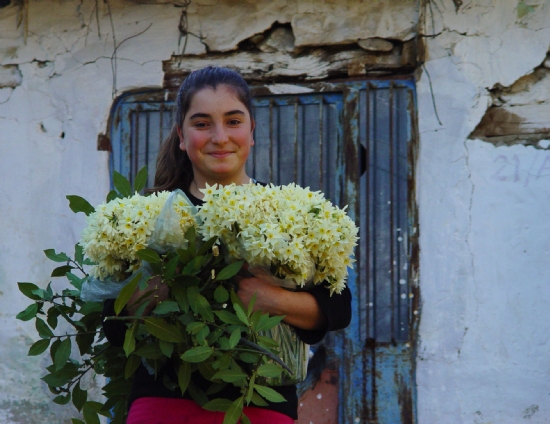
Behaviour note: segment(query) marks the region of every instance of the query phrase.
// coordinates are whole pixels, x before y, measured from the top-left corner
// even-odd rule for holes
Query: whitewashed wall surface
[[[292,26],[295,47],[343,45],[373,38],[404,42],[419,35],[425,44],[425,65],[417,69],[419,151],[416,174],[417,199],[419,214],[421,315],[416,366],[418,424],[488,423],[550,423],[550,284],[550,221],[546,218],[550,208],[550,64],[547,56],[550,45],[550,2],[543,0],[452,0],[372,2],[365,1],[263,0],[257,1],[193,0],[187,10],[188,30],[203,37],[188,36],[186,55],[234,51],[240,42],[270,28],[276,22]],[[14,319],[29,303],[17,290],[16,281],[30,281],[45,287],[52,267],[41,251],[48,248],[71,252],[85,221],[69,210],[65,194],[79,194],[98,204],[109,188],[108,153],[97,149],[98,134],[105,133],[113,98],[132,89],[163,87],[163,63],[183,50],[178,26],[182,9],[177,4],[121,1],[26,0],[22,6],[14,2],[0,9],[0,216],[0,326],[0,423],[69,423],[73,410],[53,404],[47,387],[38,379],[46,362],[42,357],[26,358],[29,346],[37,338],[33,326]]]

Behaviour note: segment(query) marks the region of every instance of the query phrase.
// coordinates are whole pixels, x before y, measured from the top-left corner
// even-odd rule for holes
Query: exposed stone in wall
[[[359,40],[373,37],[394,39],[404,41],[411,39],[416,33],[418,17],[418,0],[394,0],[390,2],[379,2],[347,0],[337,2],[308,0],[248,0],[238,2],[239,13],[235,13],[235,2],[230,0],[194,0],[188,8],[188,20],[190,31],[201,35],[210,52],[224,52],[235,50],[241,42],[263,32],[277,22],[281,24],[290,23],[294,32],[295,45],[299,47],[312,46],[352,44]]]
[[[292,29],[289,25],[277,25],[261,34],[257,34],[239,43],[239,52],[211,53],[205,56],[188,55],[184,56],[174,56],[164,63],[165,78],[164,87],[173,90],[177,89],[186,75],[192,71],[208,65],[226,66],[236,68],[248,81],[255,82],[315,81],[323,79],[412,72],[417,65],[417,44],[415,39],[405,42],[394,41],[393,43],[380,39],[371,39],[349,45],[309,48],[297,46],[293,43],[295,39]],[[360,48],[361,43],[369,48]]]
[[[0,88],[14,88],[21,84],[22,78],[21,73],[17,65],[8,65],[4,66],[0,66]]]
[[[379,38],[369,38],[367,39],[362,39],[358,41],[358,45],[365,50],[372,52],[390,52],[393,48],[393,44],[389,41]]]
[[[470,136],[470,138],[478,138],[499,145],[513,144],[517,143],[540,146],[539,141],[550,138],[550,92],[550,70],[547,65],[549,61],[547,57],[541,66],[537,67],[533,72],[519,79],[512,85],[508,87],[503,87],[497,84],[490,92],[492,100],[492,106],[490,106],[480,122]]]

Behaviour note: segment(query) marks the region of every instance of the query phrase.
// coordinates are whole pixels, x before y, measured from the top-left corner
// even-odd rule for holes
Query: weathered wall
[[[421,320],[417,362],[418,422],[423,424],[550,422],[547,347],[550,318],[543,301],[548,298],[548,221],[545,214],[550,202],[545,185],[550,174],[550,155],[548,137],[548,72],[544,65],[550,41],[549,4],[543,0],[434,0],[424,5],[420,26],[426,38],[427,62],[418,72],[418,104],[420,147],[416,183],[420,222]],[[0,422],[9,423],[60,423],[69,415],[50,403],[50,392],[36,380],[43,364],[39,358],[24,358],[31,342],[36,339],[34,328],[13,318],[27,303],[15,286],[15,281],[32,281],[45,287],[51,266],[39,251],[50,247],[71,252],[84,221],[70,212],[64,195],[75,193],[99,203],[109,187],[108,153],[97,150],[97,136],[105,131],[113,96],[134,88],[162,87],[164,76],[163,63],[184,48],[177,28],[183,8],[168,4],[140,4],[126,1],[100,2],[97,21],[94,2],[33,0],[29,2],[28,36],[25,44],[23,27],[16,27],[19,8],[13,5],[0,9],[0,166],[2,172],[0,213],[4,219],[0,231],[0,322],[4,330],[0,337]],[[277,25],[291,24],[296,50],[327,46],[344,50],[356,41],[384,38],[395,44],[411,41],[418,23],[417,1],[248,1],[194,0],[187,10],[189,36],[185,53],[214,56],[235,54],[239,44]],[[300,69],[330,72],[335,63],[319,52],[319,61],[292,62],[289,77],[305,78]],[[286,52],[274,52],[264,45],[263,52],[287,60]],[[113,19],[117,61],[113,61],[113,34],[108,7]],[[349,68],[359,76],[372,58],[366,58],[362,69]],[[373,40],[362,42],[367,48],[384,44]],[[391,52],[391,66],[403,59]]]
[[[548,137],[548,71],[543,68],[550,43],[550,5],[543,1],[479,1],[466,2],[457,12],[452,1],[434,1],[424,15],[424,33],[435,36],[427,38],[427,69],[432,80],[423,72],[418,83],[420,148],[417,183],[420,212],[421,283],[422,305],[417,371],[419,423],[550,423],[548,343],[550,330],[548,309],[545,304],[550,294],[548,283],[550,243],[548,235],[550,228],[546,214],[550,206],[548,192],[550,155]],[[496,116],[497,125],[480,125],[476,135],[488,141],[468,137],[482,119],[487,122],[491,116]],[[509,126],[506,112],[527,118]],[[440,123],[431,104],[432,88]],[[492,130],[495,126],[503,128],[496,133]]]

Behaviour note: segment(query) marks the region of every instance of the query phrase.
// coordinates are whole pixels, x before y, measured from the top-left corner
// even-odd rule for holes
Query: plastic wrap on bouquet
[[[280,359],[291,369],[292,375],[284,372],[277,378],[263,378],[262,380],[266,385],[271,386],[291,385],[305,380],[307,373],[307,369],[309,358],[309,345],[300,340],[293,327],[283,322],[281,322],[271,330],[263,331],[260,334],[277,342],[280,346],[279,355]],[[297,286],[296,282],[291,279],[283,279],[273,276],[269,270],[260,266],[250,266],[247,271],[256,276],[271,284],[291,290],[296,290]],[[315,271],[315,264],[311,260],[311,268],[308,275],[312,276]],[[306,287],[311,286],[312,277],[309,277],[310,282],[305,285]]]
[[[296,384],[306,379],[307,373],[307,369],[309,357],[309,345],[300,340],[293,327],[281,321],[276,327],[269,330],[260,332],[261,335],[272,339],[279,344],[279,357],[292,371],[291,375],[284,371],[279,378],[259,378],[258,381],[270,386],[279,386]]]
[[[142,276],[141,281],[147,281],[151,276],[151,270],[148,263],[144,262],[142,266],[134,273],[126,279],[122,281],[114,281],[111,279],[100,280],[94,277],[88,277],[84,283],[82,284],[80,298],[86,302],[101,302],[108,299],[115,299],[123,288],[132,280],[137,273],[141,272]]]
[[[160,253],[164,253],[168,251],[173,252],[177,249],[183,249],[187,247],[187,240],[185,239],[181,224],[181,216],[177,212],[174,205],[182,200],[185,205],[190,208],[193,216],[197,215],[197,209],[188,198],[182,190],[177,189],[170,194],[165,203],[156,221],[155,228],[148,241],[148,248],[152,249]]]

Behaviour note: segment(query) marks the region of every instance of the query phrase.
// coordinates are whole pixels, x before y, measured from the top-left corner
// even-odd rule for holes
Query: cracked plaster
[[[544,403],[550,388],[545,377],[550,368],[542,359],[548,343],[549,317],[542,300],[550,294],[544,282],[548,273],[547,258],[550,248],[546,236],[549,229],[544,213],[550,205],[546,188],[550,174],[550,152],[530,146],[521,146],[521,136],[517,145],[500,147],[468,137],[494,101],[489,90],[499,85],[513,86],[545,61],[550,42],[548,2],[537,2],[537,14],[528,19],[518,19],[515,2],[483,2],[466,2],[457,14],[452,1],[432,1],[433,17],[424,15],[424,33],[434,35],[426,39],[427,61],[425,67],[430,74],[431,86],[424,70],[418,82],[420,150],[417,174],[417,194],[420,222],[422,311],[419,333],[419,360],[417,364],[418,422],[468,423],[473,422],[515,424],[522,421],[524,411],[531,405]],[[549,100],[545,79],[531,80],[522,91],[509,95],[502,100],[530,105],[530,115],[548,119],[544,103]],[[441,125],[437,119],[431,99],[433,93]],[[541,418],[550,416],[546,406]]]
[[[234,50],[240,42],[262,32],[271,27],[273,23],[291,23],[293,29],[296,47],[343,44],[351,44],[362,38],[378,37],[382,38],[387,37],[403,41],[410,39],[415,35],[417,8],[417,2],[413,0],[404,0],[394,1],[390,4],[377,2],[358,2],[350,0],[335,2],[268,0],[253,1],[249,0],[238,3],[240,12],[235,14],[234,3],[227,0],[219,0],[214,2],[192,2],[188,10],[188,19],[191,32],[202,35],[209,50],[222,52]]]

